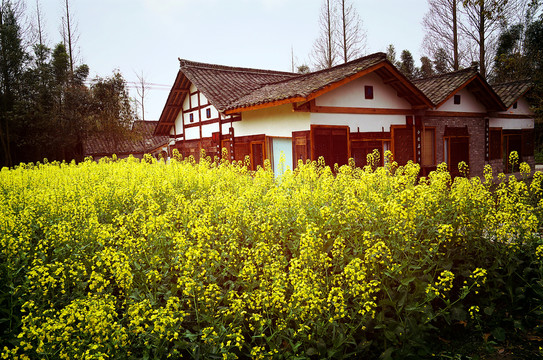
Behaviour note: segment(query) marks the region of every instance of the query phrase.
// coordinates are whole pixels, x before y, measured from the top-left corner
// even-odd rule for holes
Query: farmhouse
[[[155,135],[168,135],[171,140],[171,149],[176,148],[185,156],[193,155],[198,160],[201,148],[210,156],[221,156],[221,148],[226,148],[232,160],[242,160],[248,155],[254,170],[268,158],[277,171],[282,155],[288,166],[295,167],[298,161],[315,160],[322,156],[328,164],[344,165],[352,157],[358,167],[365,165],[366,155],[374,149],[393,152],[395,159],[401,166],[411,160],[420,164],[425,175],[443,161],[450,164],[451,171],[455,172],[461,160],[468,164],[472,175],[481,175],[485,164],[491,164],[496,171],[504,170],[504,155],[513,150],[520,151],[523,160],[533,164],[533,115],[523,97],[529,88],[528,83],[506,84],[493,88],[472,68],[411,82],[380,52],[332,68],[302,75],[286,72],[233,67],[180,60],[180,68],[155,130]]]
[[[159,122],[155,121],[145,121],[137,120],[132,125],[131,131],[129,136],[121,139],[117,139],[106,134],[97,134],[85,140],[83,144],[84,157],[91,156],[97,161],[103,157],[110,157],[114,154],[119,158],[125,158],[131,155],[139,159],[143,158],[144,154],[150,154],[158,158],[163,153],[167,152],[169,139],[168,136],[158,136],[154,135],[154,130]]]

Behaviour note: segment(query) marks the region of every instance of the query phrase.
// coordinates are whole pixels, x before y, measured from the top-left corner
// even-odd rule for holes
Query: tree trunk
[[[333,43],[332,32],[332,16],[330,6],[330,0],[327,0],[327,18],[328,34],[327,43],[328,41],[327,67],[330,68],[333,66],[332,51],[333,46],[332,41]]]
[[[342,21],[343,41],[343,49],[344,63],[347,63],[348,59],[347,37],[347,25],[345,7],[345,0],[342,0],[342,5],[341,3],[342,9]]]
[[[459,70],[458,47],[458,36],[457,15],[457,0],[453,0],[453,32],[453,41],[454,55],[453,53],[454,59],[453,67],[454,71],[455,71]]]
[[[69,58],[71,79],[73,79],[74,70],[73,65],[73,60],[72,41],[71,26],[70,19],[69,4],[69,0],[65,0],[66,14],[66,26],[67,30]]]
[[[479,71],[482,76],[486,79],[485,53],[485,10],[484,1],[480,1],[479,24]]]

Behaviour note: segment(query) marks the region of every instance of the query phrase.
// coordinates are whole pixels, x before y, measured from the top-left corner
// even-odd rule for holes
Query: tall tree
[[[345,0],[338,0],[338,6],[339,24],[340,28],[339,33],[339,48],[341,52],[341,56],[344,63],[354,59],[360,56],[364,53],[366,46],[366,40],[367,36],[362,26],[362,21],[352,2]]]
[[[410,79],[414,79],[416,74],[416,69],[413,56],[409,50],[403,50],[401,54],[400,66],[399,70],[407,77]]]
[[[119,142],[129,137],[131,126],[135,118],[135,112],[132,106],[132,100],[129,95],[125,80],[121,73],[117,71],[112,76],[105,78],[98,77],[94,79],[90,88],[92,97],[91,126],[89,130],[94,134],[106,139],[116,148]]]
[[[20,93],[19,88],[21,75],[23,71],[26,55],[23,44],[19,23],[11,1],[7,0],[3,0],[0,4],[0,141],[2,148],[4,165],[12,166],[12,145],[16,139],[12,139],[12,134],[16,134],[13,128],[16,124],[14,120],[13,111],[14,106],[17,97]]]
[[[471,52],[471,62],[478,62],[480,74],[486,78],[492,69],[497,47],[499,33],[500,29],[518,8],[518,0],[464,0],[462,12],[465,20],[459,24],[460,30],[465,37],[468,43],[468,48],[477,50]]]
[[[433,64],[431,59],[425,56],[424,56],[419,60],[421,61],[420,76],[420,77],[425,78],[435,75],[435,70],[434,72]]]
[[[450,71],[447,52],[442,48],[438,48],[434,54],[434,58],[433,60],[435,72],[438,74],[444,74]]]
[[[337,48],[337,33],[335,12],[333,0],[324,0],[319,18],[320,35],[314,42],[312,55],[316,68],[321,69],[330,68],[336,64],[338,51]]]
[[[494,64],[494,72],[492,78],[493,82],[505,82],[514,80],[527,78],[531,75],[531,71],[528,60],[523,51],[524,25],[522,24],[516,24],[504,29],[499,38],[497,52]]]
[[[387,47],[386,52],[386,56],[387,60],[391,62],[393,65],[398,66],[399,66],[399,64],[396,58],[396,52],[395,48],[393,44],[389,44]]]
[[[64,15],[62,18],[62,31],[63,39],[69,58],[69,65],[70,73],[73,74],[75,69],[76,55],[76,48],[79,37],[77,30],[77,26],[71,9],[71,4],[70,0],[63,0],[63,9]]]
[[[147,94],[149,89],[149,85],[147,81],[143,72],[142,70],[140,73],[136,73],[137,81],[136,86],[136,90],[138,97],[136,100],[136,102],[139,106],[141,108],[142,120],[145,120],[145,98]]]
[[[428,56],[435,57],[438,50],[443,51],[447,54],[447,60],[453,70],[458,70],[460,66],[459,34],[458,30],[459,14],[458,7],[461,6],[461,0],[428,0],[428,5],[429,9],[423,20],[423,25],[425,32],[425,36],[423,46]]]

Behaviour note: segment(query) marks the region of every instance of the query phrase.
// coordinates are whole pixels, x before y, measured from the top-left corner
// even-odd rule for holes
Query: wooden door
[[[264,150],[264,142],[252,142],[251,145],[251,164],[252,170],[257,170],[257,166],[263,167],[264,165],[264,157],[265,159]]]
[[[391,126],[392,130],[393,152],[394,160],[400,165],[405,165],[410,160],[414,161],[414,148],[413,129],[411,126],[403,127],[397,127]]]
[[[311,129],[312,135],[312,160],[317,160],[322,156],[324,159],[326,164],[333,168],[336,163],[340,166],[347,164],[349,156],[349,131],[348,127],[340,127],[316,126]]]
[[[351,142],[351,156],[354,160],[355,166],[361,168],[367,165],[367,155],[372,153],[374,149],[378,150],[380,154],[380,164],[377,165],[382,165],[383,161],[383,150],[382,152],[383,145],[381,140],[358,140]]]
[[[469,137],[450,137],[449,140],[449,166],[450,172],[452,176],[457,176],[461,175],[458,167],[459,163],[463,161],[469,166]]]
[[[302,160],[304,164],[310,157],[310,131],[298,131],[296,132],[292,132],[292,142],[293,164],[293,168],[297,168],[298,160]]]

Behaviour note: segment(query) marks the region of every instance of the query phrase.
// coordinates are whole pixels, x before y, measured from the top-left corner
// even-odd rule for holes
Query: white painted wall
[[[530,129],[534,128],[534,120],[532,119],[520,118],[522,119],[500,118],[490,118],[489,121],[489,127],[500,127],[506,130]]]
[[[205,105],[209,104],[209,102],[207,98],[206,98],[204,94],[200,93],[200,103],[201,105]]]
[[[311,125],[336,125],[349,126],[351,132],[379,132],[383,131],[387,132],[390,131],[390,125],[406,125],[406,115],[379,115],[357,114],[335,114],[311,113]]]
[[[189,128],[185,129],[185,140],[189,140],[200,139],[199,127],[191,127],[193,128]]]
[[[243,112],[241,121],[233,123],[235,137],[262,134],[266,134],[267,136],[290,137],[293,131],[301,131],[310,129],[310,114],[306,112],[294,112],[291,104],[284,105],[256,110]],[[229,125],[223,125],[227,134]]]
[[[202,137],[204,138],[208,137],[212,137],[212,133],[214,132],[218,132],[219,130],[219,123],[212,123],[214,124],[210,124],[202,126]]]
[[[171,128],[170,133],[172,135],[184,134],[183,133],[183,122],[182,111],[179,111],[179,112],[175,121],[175,126]]]
[[[440,111],[463,112],[485,112],[487,111],[484,105],[480,103],[474,95],[468,90],[465,88],[457,92],[456,94],[461,96],[461,104],[454,104],[454,96],[447,100],[444,104],[434,110]]]
[[[532,115],[534,114],[525,98],[523,97],[522,97],[517,100],[517,109],[513,109],[513,104],[507,111],[501,112],[499,113],[510,114],[515,114]]]
[[[316,106],[323,106],[357,107],[366,108],[381,108],[404,109],[412,109],[411,104],[403,98],[397,96],[397,92],[391,87],[383,83],[382,79],[377,74],[372,73],[354,80],[329,92],[322,95],[316,99]],[[365,85],[373,86],[374,99],[365,99]]]

